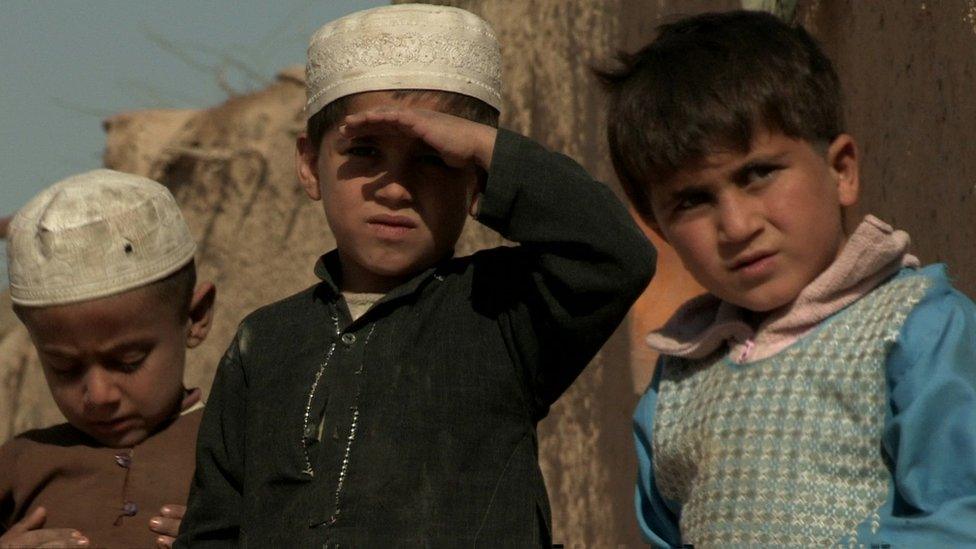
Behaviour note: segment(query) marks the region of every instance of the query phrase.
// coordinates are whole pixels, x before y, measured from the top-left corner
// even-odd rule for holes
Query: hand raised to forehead
[[[474,166],[487,170],[490,165],[497,131],[495,128],[452,115],[436,111],[417,109],[388,109],[384,108],[360,112],[346,117],[339,129],[339,134],[348,139],[369,135],[383,134],[408,136],[420,139],[440,154],[446,164],[451,167],[460,168]]]

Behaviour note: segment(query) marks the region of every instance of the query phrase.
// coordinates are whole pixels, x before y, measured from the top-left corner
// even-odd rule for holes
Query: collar
[[[727,343],[733,361],[741,363],[756,361],[771,356],[784,349],[829,317],[865,295],[904,267],[918,268],[919,260],[906,252],[911,241],[908,234],[868,214],[850,237],[835,261],[806,287],[791,304],[766,317],[755,331],[745,320],[745,311],[710,294],[699,296],[684,304],[661,329],[649,334],[645,340],[651,348],[662,354],[695,359],[705,357]]]
[[[204,404],[202,400],[202,391],[198,388],[192,388],[194,389],[185,390],[185,394],[181,404],[179,415],[184,415],[203,408]]]
[[[385,294],[380,302],[388,301],[416,293],[433,277],[441,281],[448,270],[449,263],[453,257],[453,251],[447,257],[431,267],[427,268]],[[317,261],[314,268],[314,273],[322,282],[323,290],[328,291],[328,299],[337,299],[341,294],[340,288],[341,280],[341,264],[337,248],[321,256]]]

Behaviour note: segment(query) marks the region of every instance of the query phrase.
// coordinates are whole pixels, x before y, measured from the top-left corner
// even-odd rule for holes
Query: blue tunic
[[[866,515],[856,529],[835,540],[843,545],[852,542],[869,546],[959,546],[976,544],[976,305],[950,285],[944,266],[934,265],[918,271],[905,269],[894,280],[926,276],[928,284],[923,296],[907,315],[883,362],[887,395],[881,439],[877,446],[887,467],[887,497],[878,509]],[[639,525],[645,540],[656,546],[679,546],[684,542],[679,525],[683,505],[662,495],[655,473],[653,450],[655,413],[660,411],[658,406],[663,368],[659,368],[635,413],[634,426],[639,467],[635,502]],[[733,367],[727,361],[711,367]],[[838,318],[848,312],[850,308],[833,315]],[[806,525],[796,524],[798,530]]]

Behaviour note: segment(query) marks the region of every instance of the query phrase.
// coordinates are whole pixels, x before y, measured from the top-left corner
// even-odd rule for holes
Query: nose
[[[376,182],[373,194],[374,200],[388,207],[400,207],[413,200],[410,181],[411,175],[403,160],[394,159],[389,162],[384,176]]]
[[[381,182],[377,189],[375,190],[374,195],[375,200],[387,206],[395,206],[410,202],[412,199],[412,194],[401,178],[390,178],[389,180]]]
[[[736,191],[727,194],[720,199],[717,213],[718,217],[719,237],[722,242],[731,244],[747,242],[763,230],[763,218],[761,205],[757,199],[741,192]]]
[[[113,406],[119,402],[121,398],[121,393],[118,386],[115,382],[111,373],[106,371],[100,367],[96,366],[90,368],[86,375],[85,386],[84,403],[87,408],[94,409],[98,409]]]

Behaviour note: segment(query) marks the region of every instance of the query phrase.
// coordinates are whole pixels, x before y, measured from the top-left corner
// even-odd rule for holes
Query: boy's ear
[[[205,340],[211,328],[216,294],[216,288],[212,282],[207,281],[197,284],[194,290],[190,305],[189,316],[187,323],[187,348],[194,348]]]
[[[859,167],[857,146],[850,134],[840,134],[828,147],[826,158],[829,170],[836,181],[840,205],[846,207],[852,206],[858,201],[859,193]]]
[[[475,180],[467,191],[467,196],[468,214],[472,217],[476,219],[480,210],[480,202],[486,186],[487,178],[487,172],[481,170],[477,170]]]
[[[310,139],[308,137],[307,132],[303,131],[298,136],[296,140],[296,171],[299,181],[308,197],[315,201],[321,199],[321,193],[317,171],[317,167],[318,151],[314,149]]]

